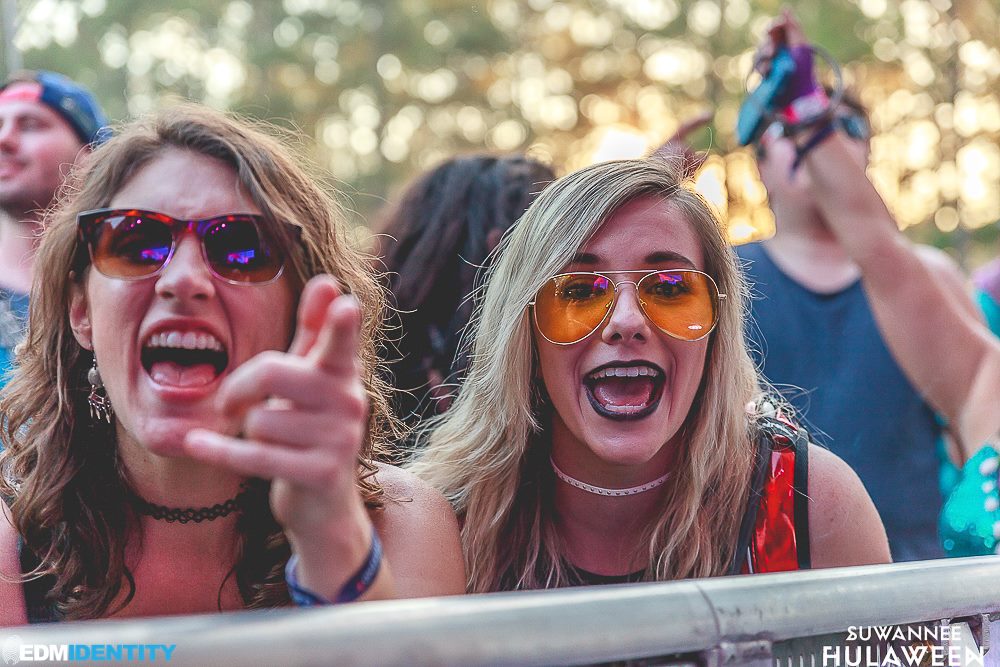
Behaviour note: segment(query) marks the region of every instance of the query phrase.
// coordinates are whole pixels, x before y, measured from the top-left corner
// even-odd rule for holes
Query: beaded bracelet
[[[343,586],[335,598],[331,600],[305,588],[300,585],[296,573],[298,562],[298,555],[293,553],[287,562],[285,569],[285,580],[292,600],[297,606],[304,607],[321,606],[344,603],[354,601],[366,592],[374,582],[380,569],[382,558],[382,546],[376,531],[373,529],[370,549],[366,559],[360,568]]]

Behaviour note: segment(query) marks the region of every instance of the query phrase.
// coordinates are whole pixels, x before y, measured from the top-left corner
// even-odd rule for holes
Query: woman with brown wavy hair
[[[0,625],[30,621],[159,615],[462,592],[463,575],[454,515],[440,496],[403,471],[371,462],[394,431],[384,387],[374,369],[384,298],[363,257],[349,246],[339,208],[288,155],[273,132],[200,107],[185,105],[126,127],[71,176],[69,193],[50,216],[39,253],[27,338],[2,401],[4,454],[0,490],[6,502],[0,533]]]
[[[633,581],[649,581],[889,561],[888,545],[879,517],[857,476],[833,454],[813,446],[766,391],[748,354],[743,332],[747,286],[707,202],[682,184],[681,164],[651,159],[602,163],[565,176],[547,187],[506,237],[489,274],[483,302],[472,323],[473,344],[468,377],[450,411],[428,424],[411,469],[444,493],[460,516],[470,591],[480,592]]]

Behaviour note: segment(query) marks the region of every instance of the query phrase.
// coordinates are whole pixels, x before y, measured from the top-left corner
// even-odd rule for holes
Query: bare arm
[[[20,564],[17,546],[18,540],[18,535],[6,504],[0,500],[0,627],[27,624],[27,618],[22,585],[16,580],[20,575]]]
[[[377,477],[385,490],[386,497],[385,508],[372,518],[383,542],[387,560],[392,563],[396,597],[402,598],[458,594],[466,593],[466,580],[458,524],[453,509],[441,494],[411,473],[389,465],[381,465]]]
[[[972,315],[977,321],[985,322],[983,315],[976,303],[971,285],[966,276],[950,256],[942,250],[929,245],[914,245],[914,251],[927,269],[939,279],[945,292],[954,295],[955,303]],[[943,436],[949,458],[955,466],[960,467],[969,457],[974,455],[981,443],[977,442],[959,442],[959,438],[954,437],[948,432]]]
[[[863,160],[849,148],[849,139],[835,131],[805,154],[801,168],[809,172],[811,196],[838,241],[861,269],[863,281],[878,324],[893,355],[911,381],[940,414],[947,418],[967,457],[1000,428],[1000,347],[974,312],[963,287],[956,288],[953,273],[920,256],[919,251],[900,234],[888,209],[867,177]],[[807,42],[800,27],[788,9],[772,23],[760,52],[766,58],[782,43],[793,47]],[[807,130],[795,139],[798,146],[805,146],[814,130]]]
[[[883,524],[866,490],[854,471],[838,457],[827,450],[811,445],[809,451],[809,537],[813,568],[822,568],[892,562]]]
[[[837,239],[862,269],[863,280],[881,331],[901,367],[934,407],[949,420],[966,449],[965,456],[1000,430],[1000,345],[964,303],[966,297],[948,289],[949,279],[921,259],[913,245],[900,233],[880,196],[844,143],[848,140],[836,133],[808,153],[803,166],[808,169],[816,202]]]
[[[980,322],[985,322],[982,312],[976,303],[972,286],[967,276],[946,252],[938,248],[927,245],[914,244],[913,248],[916,255],[929,271],[939,278],[945,291],[955,295],[955,302],[975,319]]]

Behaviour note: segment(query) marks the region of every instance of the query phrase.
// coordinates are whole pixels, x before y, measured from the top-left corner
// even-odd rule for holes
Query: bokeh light
[[[683,121],[708,108],[714,112],[710,127],[689,137],[695,148],[711,153],[695,184],[717,209],[735,243],[773,234],[774,222],[750,152],[734,145],[733,130],[755,46],[778,5],[760,0],[491,0],[390,3],[355,0],[286,0],[270,3],[241,0],[206,0],[200,3],[109,3],[105,0],[28,0],[20,2],[15,44],[28,66],[60,70],[97,90],[114,118],[139,114],[185,97],[295,126],[315,137],[315,158],[341,186],[356,195],[357,222],[364,222],[401,182],[446,156],[475,150],[532,151],[564,172],[601,160],[644,155],[667,139]],[[873,128],[869,173],[899,222],[914,238],[942,245],[974,264],[997,252],[1000,205],[1000,8],[996,4],[937,0],[803,0],[794,7],[808,35],[844,65],[845,78],[869,109]]]

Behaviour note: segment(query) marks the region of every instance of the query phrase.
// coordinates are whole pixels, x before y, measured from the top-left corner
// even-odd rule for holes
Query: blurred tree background
[[[599,160],[642,155],[667,138],[682,120],[708,108],[714,111],[713,125],[692,139],[696,147],[713,153],[698,177],[698,189],[718,207],[736,243],[771,234],[774,226],[749,151],[735,147],[733,128],[755,42],[782,4],[776,0],[412,0],[401,2],[349,0],[173,0],[169,2],[86,0],[1,0],[18,55],[24,66],[61,71],[94,89],[115,119],[123,119],[184,98],[297,127],[314,140],[307,150],[349,198],[361,238],[368,235],[364,224],[404,181],[447,156],[476,150],[529,151],[565,172]],[[947,248],[969,267],[978,265],[1000,250],[1000,7],[995,0],[801,0],[794,7],[809,36],[845,66],[845,77],[871,111],[875,133],[870,173],[908,235]]]

